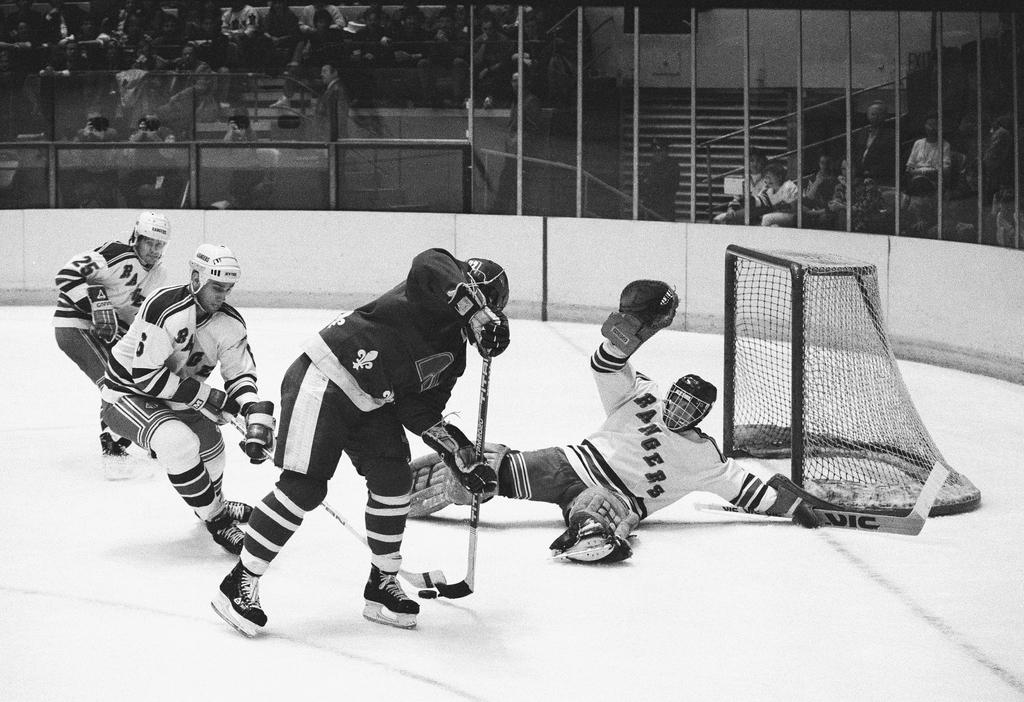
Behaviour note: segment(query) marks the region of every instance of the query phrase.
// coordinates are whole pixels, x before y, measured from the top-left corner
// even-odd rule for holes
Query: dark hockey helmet
[[[471,258],[466,261],[470,268],[469,274],[484,295],[491,310],[495,312],[501,312],[509,300],[509,287],[507,274],[502,266],[488,259],[478,258]]]
[[[664,419],[667,428],[674,432],[682,432],[696,427],[708,414],[717,398],[717,388],[693,373],[682,377],[672,385],[665,400]]]

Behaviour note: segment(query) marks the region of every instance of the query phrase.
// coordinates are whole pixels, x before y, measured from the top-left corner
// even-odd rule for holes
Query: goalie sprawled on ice
[[[627,538],[641,520],[696,490],[714,493],[747,512],[791,517],[806,528],[819,525],[811,508],[799,499],[794,484],[779,474],[766,483],[721,454],[715,441],[698,428],[718,395],[715,386],[693,374],[677,379],[663,400],[655,383],[634,369],[628,360],[641,344],[672,322],[679,301],[673,289],[664,282],[640,280],[628,284],[621,294],[618,312],[611,313],[601,329],[605,339],[593,354],[590,363],[607,417],[601,427],[582,443],[521,452],[499,444],[488,444],[485,453],[498,475],[498,496],[554,503],[560,506],[567,528],[550,546],[556,555],[577,561],[619,562],[632,554]],[[471,496],[450,473],[444,462],[436,455],[425,455],[412,462],[414,482],[410,517],[423,517],[452,504],[469,504]]]

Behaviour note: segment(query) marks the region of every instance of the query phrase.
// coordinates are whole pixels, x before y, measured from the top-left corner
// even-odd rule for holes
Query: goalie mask
[[[470,258],[466,262],[470,267],[469,275],[476,284],[486,299],[489,308],[496,313],[502,311],[508,302],[509,294],[508,278],[504,269],[498,264],[488,259],[476,258]]]
[[[675,382],[670,389],[664,403],[664,419],[667,429],[677,433],[693,429],[707,416],[717,398],[717,390],[714,385],[693,374],[688,374]]]

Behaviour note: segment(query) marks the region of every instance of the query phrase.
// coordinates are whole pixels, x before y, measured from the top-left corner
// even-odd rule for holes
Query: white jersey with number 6
[[[173,396],[182,380],[190,377],[204,382],[219,363],[228,400],[234,400],[240,406],[258,400],[255,363],[248,342],[245,322],[237,310],[226,303],[215,313],[208,315],[202,312],[188,285],[158,289],[148,297],[124,337],[113,347],[103,397],[110,403],[125,395],[140,395],[167,400]],[[187,409],[187,404],[168,402],[171,409]]]

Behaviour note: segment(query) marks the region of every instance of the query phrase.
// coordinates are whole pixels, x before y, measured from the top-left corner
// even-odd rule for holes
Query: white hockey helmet
[[[160,213],[149,211],[143,211],[138,216],[132,234],[132,244],[137,236],[142,236],[166,243],[170,237],[170,226],[169,219],[164,215]]]
[[[211,280],[221,283],[237,283],[241,275],[241,270],[238,260],[227,246],[210,244],[201,244],[189,262],[190,269],[197,272],[199,279],[198,286],[192,285],[193,292],[198,292],[207,282]]]

